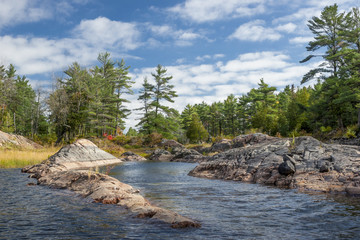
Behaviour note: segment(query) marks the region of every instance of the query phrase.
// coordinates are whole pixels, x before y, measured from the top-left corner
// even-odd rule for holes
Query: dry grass
[[[40,163],[48,158],[59,150],[59,148],[51,147],[47,147],[49,148],[37,149],[0,149],[0,168],[20,168],[24,167],[28,165],[32,165]]]

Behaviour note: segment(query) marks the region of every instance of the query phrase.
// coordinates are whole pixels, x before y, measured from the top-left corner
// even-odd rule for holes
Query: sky
[[[229,95],[241,96],[257,86],[262,77],[267,84],[276,87],[280,91],[287,85],[299,86],[303,75],[320,63],[322,59],[315,59],[306,63],[298,63],[307,56],[306,45],[314,38],[306,24],[314,16],[319,16],[324,7],[337,3],[341,12],[360,6],[360,0],[225,0],[55,0],[0,0],[0,65],[15,65],[18,75],[26,75],[33,87],[51,90],[56,77],[64,77],[63,73],[72,63],[77,62],[83,67],[89,68],[96,65],[98,54],[106,51],[110,53],[113,60],[125,60],[126,65],[130,67],[130,76],[134,82],[133,89],[135,94],[127,97],[131,102],[127,107],[132,110],[141,107],[137,94],[146,76],[151,81],[151,74],[159,63],[165,67],[169,76],[174,76],[171,81],[178,96],[172,106],[181,112],[186,105],[204,102],[210,104],[216,101],[223,101]],[[135,126],[140,115],[134,110],[126,121],[127,128]]]

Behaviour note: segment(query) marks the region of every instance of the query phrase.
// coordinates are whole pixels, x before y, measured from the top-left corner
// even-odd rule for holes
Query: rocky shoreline
[[[230,149],[215,155],[202,162],[189,173],[190,176],[219,179],[231,180],[269,185],[285,188],[297,189],[300,191],[318,191],[328,193],[344,193],[355,196],[360,196],[360,147],[334,144],[325,144],[311,137],[300,137],[293,139],[288,139],[272,137],[262,134],[240,135],[231,142]]]
[[[121,163],[122,161],[98,148],[95,144],[85,139],[81,139],[74,143],[64,147],[44,162],[40,164],[23,168],[21,172],[30,173],[29,177],[36,178],[39,185],[45,185],[57,189],[67,189],[75,192],[84,197],[90,198],[97,202],[108,204],[115,204],[123,207],[133,213],[139,218],[151,218],[169,224],[174,228],[201,227],[200,223],[178,214],[172,211],[155,206],[151,204],[135,189],[128,185],[123,183],[118,180],[107,175],[98,173],[88,170],[79,170],[99,166],[103,166]]]

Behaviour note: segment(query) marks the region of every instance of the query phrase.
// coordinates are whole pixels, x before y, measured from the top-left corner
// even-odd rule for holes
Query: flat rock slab
[[[41,176],[49,173],[50,172],[64,171],[78,169],[83,169],[118,164],[122,162],[122,160],[98,148],[95,144],[88,140],[84,139],[78,139],[75,143],[67,145],[62,148],[56,153],[40,164],[35,165],[26,167],[22,169],[22,172],[36,174]]]

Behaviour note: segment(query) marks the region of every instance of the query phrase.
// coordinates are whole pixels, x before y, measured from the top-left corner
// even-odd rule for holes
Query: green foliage
[[[100,137],[105,133],[113,135],[121,133],[121,129],[125,129],[124,120],[129,114],[130,110],[123,105],[129,100],[123,98],[123,94],[132,94],[131,86],[133,82],[128,75],[128,71],[129,67],[126,67],[124,61],[116,62],[112,60],[109,53],[105,52],[98,55],[99,66],[94,67],[89,70],[83,68],[77,63],[73,63],[64,73],[66,74],[65,78],[57,80],[57,86],[54,92],[50,94],[48,102],[51,112],[50,119],[55,127],[55,131],[58,137],[57,142],[60,142],[63,138],[70,139],[76,136],[89,136],[96,135]]]
[[[187,130],[186,135],[190,141],[192,143],[196,143],[200,142],[205,141],[207,140],[209,135],[205,128],[204,127],[197,113],[193,113],[191,117],[191,121]]]
[[[143,110],[143,116],[137,126],[140,126],[140,132],[144,134],[151,134],[155,132],[160,134],[167,138],[172,139],[181,134],[179,131],[180,125],[179,112],[165,104],[163,102],[173,103],[174,102],[173,98],[177,97],[176,92],[173,90],[174,86],[168,83],[172,78],[172,76],[167,76],[167,71],[162,65],[158,65],[154,73],[151,74],[154,79],[154,84],[150,84],[146,78],[144,78],[143,87],[140,91],[140,95],[138,99],[143,102],[143,107],[136,110]]]
[[[344,137],[349,138],[354,138],[356,137],[356,133],[359,131],[359,127],[356,125],[350,125],[352,126],[348,126],[346,130],[346,132],[344,136]]]
[[[131,139],[131,137],[129,136],[124,135],[120,135],[115,137],[114,137],[112,141],[117,144],[120,145],[124,145],[129,143]]]

